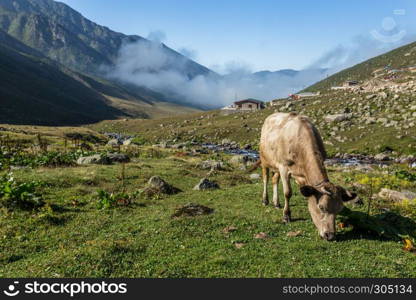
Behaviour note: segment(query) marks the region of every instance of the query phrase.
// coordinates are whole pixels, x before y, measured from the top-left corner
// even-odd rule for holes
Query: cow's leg
[[[273,203],[276,208],[281,208],[279,200],[278,190],[278,186],[280,177],[280,173],[278,172],[279,171],[275,172],[272,178],[273,190]]]
[[[269,204],[268,193],[268,185],[269,169],[263,166],[262,167],[263,187],[263,194],[262,201],[263,205],[267,205]]]
[[[283,213],[283,222],[286,223],[290,222],[291,220],[291,213],[289,205],[289,201],[292,195],[292,192],[290,182],[290,176],[287,172],[283,172],[283,174],[281,173],[282,178],[283,188],[285,199],[285,203]]]

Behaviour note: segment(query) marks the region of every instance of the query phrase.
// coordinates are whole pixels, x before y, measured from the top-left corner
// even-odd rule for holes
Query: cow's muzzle
[[[333,232],[325,232],[322,234],[322,238],[328,241],[332,241],[335,240],[335,233]]]

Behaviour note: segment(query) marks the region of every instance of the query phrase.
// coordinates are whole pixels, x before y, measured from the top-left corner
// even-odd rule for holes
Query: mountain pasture
[[[9,172],[18,183],[37,182],[36,192],[43,198],[44,204],[40,207],[28,210],[2,206],[0,222],[1,249],[0,260],[0,276],[6,277],[195,277],[415,277],[416,255],[410,251],[403,251],[403,238],[384,237],[346,224],[338,218],[337,242],[326,242],[319,237],[309,215],[306,200],[300,195],[295,183],[292,201],[292,222],[284,225],[281,220],[282,211],[261,205],[261,180],[249,174],[241,165],[232,164],[230,155],[221,153],[191,154],[192,145],[180,150],[131,145],[118,147],[132,158],[130,163],[103,165],[42,166],[11,168],[3,150],[2,176]],[[347,205],[354,211],[367,213],[369,187],[361,173],[353,168],[329,167],[329,176],[335,183],[353,187],[352,182],[361,182],[360,196],[365,205]],[[403,219],[413,227],[416,218],[409,211],[388,201],[377,199],[371,202],[370,215],[374,216],[386,209],[409,217]],[[182,192],[173,195],[144,193],[148,180],[155,174]],[[214,209],[210,214],[173,216],[181,207],[191,203]],[[66,150],[60,133],[50,137],[47,151],[79,151],[68,140]],[[220,189],[199,191],[192,188],[204,177],[219,184]],[[416,189],[416,182],[399,179],[393,176],[386,181],[386,185],[406,184],[408,189]],[[222,162],[222,167],[213,171],[201,167],[201,161],[214,160]],[[97,153],[114,152],[115,148],[99,143],[92,146]],[[382,178],[384,170],[375,168],[367,177]],[[388,170],[391,174],[406,167],[391,166]],[[109,200],[109,206],[100,205]],[[373,186],[374,192],[381,187]]]

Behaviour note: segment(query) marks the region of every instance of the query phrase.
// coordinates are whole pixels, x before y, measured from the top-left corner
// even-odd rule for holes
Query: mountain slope
[[[393,70],[399,70],[405,68],[416,66],[416,42],[398,48],[373,58],[339,72],[307,88],[308,91],[313,91],[326,90],[334,86],[338,86],[348,80],[356,80],[362,82],[374,78],[374,72],[378,70],[381,72],[386,68],[386,71]]]
[[[11,37],[0,31],[0,77],[1,81],[0,88],[0,96],[1,102],[0,123],[23,124],[43,124],[47,125],[58,124],[64,125],[96,122],[103,119],[113,119],[125,115],[123,112],[109,106],[106,99],[101,95],[62,71],[47,60],[32,55],[31,51],[26,52],[27,48]],[[15,48],[6,45],[14,45]]]
[[[330,156],[345,154],[359,154],[372,155],[383,153],[380,157],[400,157],[399,161],[412,161],[416,156],[416,42],[367,61],[334,75],[307,89],[311,91],[320,91],[319,95],[298,100],[277,99],[268,104],[266,109],[251,113],[224,114],[221,110],[156,120],[137,120],[127,123],[108,120],[91,126],[95,129],[111,128],[115,132],[135,133],[140,132],[142,138],[152,144],[163,142],[180,142],[198,141],[204,143],[219,143],[226,138],[243,146],[249,144],[254,147],[258,145],[263,122],[273,112],[295,112],[308,116],[316,126],[321,134],[328,152]],[[343,89],[333,89],[329,87],[341,85],[346,80],[359,80],[359,85]]]
[[[131,117],[137,117],[146,118],[154,116],[170,115],[176,111],[195,111],[162,102],[158,108],[154,103],[155,99],[149,95],[146,99],[141,99],[134,95],[134,88],[121,88],[103,80],[97,79],[76,73],[43,56],[37,51],[28,47],[4,32],[0,30],[0,99],[1,103],[0,116],[0,123],[19,124],[60,125],[74,125],[97,122],[106,119],[113,119]]]
[[[100,65],[111,65],[115,62],[122,43],[139,41],[150,42],[138,35],[130,36],[115,32],[105,27],[93,23],[65,4],[51,0],[0,0],[0,27],[14,37],[33,48],[37,49],[49,57],[72,69],[91,74],[99,73]],[[208,69],[183,56],[165,45],[163,48],[166,54],[178,61],[178,65],[184,66],[179,71],[190,78],[200,75],[204,75],[213,72]]]

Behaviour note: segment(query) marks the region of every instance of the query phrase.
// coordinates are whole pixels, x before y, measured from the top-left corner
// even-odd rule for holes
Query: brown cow
[[[336,214],[342,210],[343,202],[353,200],[357,195],[348,192],[343,188],[330,182],[324,165],[326,155],[322,139],[318,131],[308,118],[294,113],[276,113],[271,115],[266,119],[261,132],[260,153],[264,187],[263,196],[263,205],[269,205],[267,188],[269,173],[269,169],[274,173],[272,178],[273,188],[273,202],[276,208],[280,208],[278,193],[278,187],[279,179],[282,179],[285,202],[283,213],[283,222],[290,222],[291,217],[289,203],[292,193],[290,182],[292,176],[299,186],[301,194],[308,198],[308,207],[313,221],[321,237],[327,240],[334,240],[336,231],[335,224]]]

